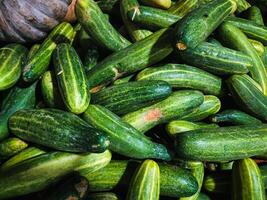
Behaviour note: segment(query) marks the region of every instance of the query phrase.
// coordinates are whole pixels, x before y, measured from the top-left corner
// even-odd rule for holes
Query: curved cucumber
[[[27,143],[23,141],[18,138],[11,137],[13,138],[4,139],[0,144],[0,160],[9,158],[10,157],[16,154],[26,148],[27,148],[28,144]]]

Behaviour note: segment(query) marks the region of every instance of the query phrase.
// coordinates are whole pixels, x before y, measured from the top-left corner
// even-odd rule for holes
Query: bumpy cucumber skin
[[[25,142],[19,139],[20,138],[10,137],[12,138],[8,138],[0,143],[0,160],[8,158],[16,154],[26,148],[27,148],[28,144]]]

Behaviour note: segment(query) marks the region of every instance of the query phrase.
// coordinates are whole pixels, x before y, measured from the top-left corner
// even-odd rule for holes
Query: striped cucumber
[[[170,39],[170,36],[172,32],[172,29],[163,29],[158,31],[150,36],[140,41],[135,43],[124,49],[107,57],[102,61],[97,64],[94,68],[89,71],[87,75],[89,88],[92,88],[101,84],[110,82],[115,80],[125,75],[133,73],[158,62],[162,60],[170,54],[173,50]]]
[[[45,154],[32,158],[21,163],[3,172],[0,172],[0,199],[4,199],[8,198],[15,197],[27,194],[40,191],[46,188],[59,180],[64,176],[73,172],[74,171],[79,173],[79,170],[86,168],[88,174],[98,170],[107,165],[110,161],[111,157],[111,153],[108,151],[100,154],[91,153],[93,154],[76,154],[61,152],[53,152]]]
[[[204,102],[196,109],[192,112],[180,118],[180,119],[184,120],[193,121],[200,121],[216,113],[220,110],[221,106],[221,103],[219,99],[215,96],[209,95],[205,95],[204,98]]]
[[[39,44],[33,44],[35,45],[31,45],[33,46],[31,47],[27,56],[27,61],[31,59],[32,59],[35,54],[35,52],[36,54],[39,49],[41,45]]]
[[[24,149],[27,148],[28,144],[25,142],[19,139],[19,138],[12,137],[4,140],[0,143],[0,160],[6,159],[18,153]]]
[[[92,103],[101,105],[113,112],[119,115],[122,115],[139,109],[153,104],[162,100],[168,97],[172,92],[171,87],[167,82],[161,81],[156,81],[144,81],[124,83],[116,85],[103,89],[99,92],[92,95]]]
[[[254,48],[249,41],[242,31],[230,23],[226,22],[225,22],[219,27],[218,32],[220,37],[226,45],[233,48],[234,49],[239,50],[251,57],[253,66],[249,68],[250,73],[252,77],[255,81],[259,83],[262,88],[264,94],[266,95],[267,93],[267,72],[261,59]]]
[[[107,166],[93,173],[80,173],[89,180],[89,190],[93,192],[104,191],[109,191],[117,188],[121,191],[129,188],[129,181],[138,167],[140,162],[131,160],[112,160]],[[197,182],[194,176],[189,171],[179,167],[175,165],[171,165],[163,163],[159,163],[160,171],[160,195],[174,198],[190,196],[196,193],[198,186]]]
[[[262,56],[265,50],[265,48],[261,42],[251,39],[249,39],[250,42],[257,52],[259,56]]]
[[[171,7],[171,0],[140,0],[143,4],[149,6],[163,9],[167,9]]]
[[[87,88],[87,83],[85,73],[80,59],[74,48],[67,44],[59,44],[56,49],[54,55],[54,64],[56,76],[57,81],[60,93],[63,100],[67,109],[71,112],[76,114],[80,114],[85,111],[89,104],[90,98],[90,94]]]
[[[215,115],[211,117],[211,121],[215,123],[229,123],[233,125],[247,125],[251,124],[252,125],[258,125],[262,124],[262,122],[256,118],[245,113],[239,110],[229,109],[216,114]]]
[[[198,7],[198,0],[181,0],[176,2],[175,3],[175,4],[170,7],[167,11],[173,14],[180,16],[181,18],[185,16],[187,14],[193,10]]]
[[[267,143],[267,125],[255,125],[253,126],[250,125],[246,126],[237,126],[223,127],[212,129],[200,129],[186,132],[178,134],[175,139],[175,149],[178,157],[190,160],[207,161],[223,161],[236,160],[265,153],[267,150],[266,141]]]
[[[252,60],[249,56],[244,53],[220,46],[212,44],[207,42],[203,42],[194,49],[188,49],[184,51],[179,52],[180,57],[188,64],[201,68],[211,73],[220,75],[239,74],[243,74],[247,73],[252,66]]]
[[[100,45],[112,51],[118,51],[122,49],[123,49],[131,44],[130,42],[117,32],[117,31],[110,23],[101,10],[97,4],[97,3],[92,0],[81,0],[77,1],[75,9],[77,18],[79,22],[89,35]]]
[[[18,87],[16,86],[12,88],[4,99],[0,110],[0,140],[4,139],[4,138],[8,137],[9,133],[8,126],[8,120],[12,114],[21,109],[26,109],[33,108],[35,105],[36,100],[35,93],[36,87],[36,83],[35,83],[30,86],[25,88]]]
[[[160,170],[158,165],[155,161],[151,160],[145,160],[136,171],[131,180],[130,183],[129,189],[127,195],[126,200],[145,200],[149,199],[154,200],[159,200],[160,186]]]
[[[205,40],[220,24],[228,15],[236,10],[236,2],[232,0],[215,0],[205,4],[201,5],[192,12],[187,15],[176,24],[175,33],[176,49],[182,51],[188,48],[193,49]]]
[[[252,21],[260,25],[264,25],[264,22],[262,14],[260,9],[256,6],[251,6],[253,7],[248,8],[246,12],[245,10],[245,16],[247,19]]]
[[[182,91],[173,92],[170,97],[158,103],[152,105],[127,114],[123,116],[123,120],[131,125],[141,132],[144,133],[157,125],[168,122],[174,119],[180,118],[190,113],[203,103],[204,96],[201,92],[192,90],[180,90]]]
[[[265,121],[267,120],[267,98],[253,83],[253,81],[249,76],[245,75],[234,75],[228,79],[227,83],[231,93],[233,96],[237,104],[249,113]]]
[[[86,121],[102,131],[106,132],[107,136],[108,136],[111,143],[110,145],[110,149],[115,152],[128,157],[135,158],[141,158],[139,159],[148,158],[155,158],[165,160],[170,160],[171,156],[165,146],[153,142],[147,137],[143,135],[137,130],[133,127],[125,122],[119,117],[110,111],[103,107],[98,105],[90,105],[86,111],[83,115],[83,117]]]
[[[12,87],[18,80],[21,74],[21,69],[26,59],[26,55],[28,50],[23,46],[19,44],[8,44],[0,49],[0,75],[1,73],[0,80],[0,91],[5,90]]]
[[[74,152],[104,152],[107,148],[109,144],[109,140],[107,138],[104,133],[94,128],[81,119],[77,116],[71,113],[59,110],[53,109],[30,109],[28,110],[22,110],[18,111],[13,115],[9,118],[9,127],[12,133],[18,137],[28,141],[49,147],[55,149],[63,151]]]
[[[160,66],[147,68],[142,71],[138,74],[136,79],[139,81],[142,80],[150,81],[155,80],[160,80],[168,82],[173,88],[184,89],[190,89],[199,90],[206,94],[220,95],[221,91],[222,82],[221,78],[218,77],[200,69],[188,65],[182,64],[165,64]]]
[[[110,192],[100,192],[98,193],[93,193],[89,194],[87,199],[94,200],[117,200],[121,199],[114,193]]]
[[[258,166],[256,162],[250,158],[244,158],[246,159],[236,161],[234,162],[232,176],[232,195],[231,195],[233,200],[249,200],[253,199],[258,200],[265,200],[265,191],[260,171]]]
[[[48,69],[52,55],[53,52],[57,45],[58,44],[64,42],[70,42],[72,36],[74,32],[73,28],[70,24],[66,22],[62,22],[62,23],[56,26],[53,30],[43,42],[38,50],[31,59],[27,61],[23,69],[23,72],[22,77],[25,82],[32,82],[36,80]]]

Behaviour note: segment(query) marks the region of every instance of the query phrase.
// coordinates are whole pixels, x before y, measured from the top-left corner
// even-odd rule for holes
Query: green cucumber
[[[9,127],[12,133],[16,135],[16,136],[25,140],[49,147],[55,149],[64,151],[75,152],[103,152],[108,148],[109,142],[105,134],[91,126],[74,114],[59,110],[53,109],[31,109],[27,110],[22,110],[18,111],[10,117],[9,122]]]
[[[121,199],[114,193],[108,192],[102,192],[98,193],[93,193],[88,195],[87,200],[117,200]]]
[[[163,9],[167,9],[171,7],[171,0],[140,0],[143,4],[149,6]]]
[[[25,109],[32,108],[35,106],[36,99],[35,98],[36,83],[35,83],[30,86],[25,88],[16,87],[16,86],[12,88],[4,99],[0,110],[0,140],[4,139],[4,138],[8,137],[9,133],[8,126],[8,120],[12,114],[21,109]]]
[[[212,44],[207,42],[203,42],[194,49],[188,49],[184,51],[179,51],[179,55],[186,63],[203,69],[209,72],[220,75],[239,74],[243,74],[247,73],[252,66],[252,61],[250,57],[244,53],[237,51],[224,47]]]
[[[246,10],[251,7],[250,3],[246,0],[236,0],[237,4],[237,8],[236,12],[239,13],[240,13]]]
[[[210,161],[224,161],[235,160],[257,155],[267,152],[267,148],[266,144],[267,140],[267,125],[255,125],[253,126],[250,125],[246,126],[241,126],[223,127],[212,129],[200,129],[186,132],[178,134],[175,139],[175,149],[177,154],[180,158],[184,158],[189,160]]]
[[[215,0],[205,4],[201,5],[192,12],[187,15],[178,22],[175,29],[175,33],[176,49],[182,51],[188,48],[192,49],[196,47],[206,39],[220,24],[229,14],[234,12],[236,8],[236,2],[233,0]]]
[[[129,181],[132,177],[134,172],[138,167],[139,161],[113,160],[107,166],[93,173],[82,173],[82,175],[88,179],[89,183],[89,190],[93,192],[104,191],[109,191],[118,188],[119,191],[129,188]],[[159,163],[160,171],[160,195],[165,196],[172,197],[176,198],[190,196],[196,193],[198,189],[198,185],[196,180],[192,174],[188,171],[175,165],[171,165],[163,163]]]
[[[8,44],[0,49],[0,75],[1,73],[0,80],[0,91],[5,90],[12,87],[19,80],[21,73],[21,69],[23,65],[26,58],[26,55],[28,50],[23,46],[19,44]]]
[[[33,44],[35,45],[31,45],[33,46],[31,47],[27,56],[27,61],[31,59],[32,59],[35,54],[35,52],[36,54],[39,49],[41,45],[39,44]]]
[[[45,151],[35,147],[29,147],[25,149],[24,149],[9,159],[1,165],[0,170],[1,171],[5,171],[14,166],[20,163],[21,162],[29,159],[43,154],[46,153]]]
[[[32,82],[36,80],[48,69],[52,55],[53,52],[57,45],[58,44],[64,42],[70,42],[71,39],[74,32],[73,28],[70,23],[64,22],[60,23],[62,24],[57,25],[43,42],[36,53],[32,57],[31,59],[27,61],[23,69],[23,72],[22,77],[25,82]]]
[[[11,168],[6,171],[0,173],[0,199],[5,199],[32,193],[40,191],[46,188],[59,180],[64,176],[73,172],[74,171],[79,172],[79,170],[86,168],[88,174],[100,169],[105,166],[110,162],[111,157],[111,153],[108,151],[100,154],[90,153],[92,154],[76,154],[61,152],[54,152],[41,155],[30,159],[20,163]]]
[[[259,56],[262,56],[265,50],[265,48],[261,42],[251,39],[249,39],[249,40],[252,45],[256,50]]]
[[[200,121],[216,113],[220,110],[221,106],[221,103],[219,99],[215,96],[209,95],[205,95],[204,98],[204,102],[196,109],[192,112],[180,118],[180,119],[184,120],[193,121]]]
[[[105,13],[109,14],[113,14],[117,10],[119,6],[118,3],[119,5],[119,0],[98,0],[96,1],[101,10]]]
[[[127,75],[133,73],[158,62],[162,60],[170,54],[173,50],[170,39],[170,34],[172,33],[172,29],[163,29],[158,31],[150,36],[142,40],[137,42],[122,50],[107,57],[102,61],[97,64],[94,68],[89,71],[87,75],[89,88],[92,88],[101,84],[116,80],[117,79],[124,75]]]
[[[231,195],[233,200],[241,200],[239,199],[246,200],[256,199],[259,200],[265,200],[265,191],[260,171],[258,166],[256,162],[250,158],[244,158],[246,159],[236,161],[234,162],[232,174],[232,195]]]
[[[121,78],[120,78],[114,81],[113,84],[114,85],[122,84],[123,83],[127,83],[131,81],[131,80],[134,76],[134,74],[132,74],[125,77]]]
[[[190,90],[182,90],[173,93],[166,99],[158,103],[152,105],[127,114],[123,116],[123,120],[131,125],[141,132],[144,133],[157,125],[168,122],[174,119],[180,118],[190,113],[203,103],[204,97],[202,93],[198,91]]]
[[[131,180],[127,195],[126,200],[147,200],[145,199],[159,200],[160,186],[160,170],[158,165],[155,161],[151,160],[145,160],[136,171]]]
[[[90,94],[87,88],[87,83],[85,73],[80,59],[74,48],[67,44],[59,44],[56,49],[54,55],[54,64],[56,76],[57,81],[60,93],[63,100],[67,109],[71,112],[76,114],[80,114],[85,111],[89,104],[90,98]]]
[[[23,141],[18,138],[11,137],[4,140],[0,143],[0,160],[6,159],[18,153],[24,149],[27,148],[28,144],[27,143]]]
[[[173,88],[184,89],[190,89],[199,90],[206,94],[220,95],[221,91],[222,80],[218,77],[200,69],[183,64],[164,64],[158,67],[153,67],[147,68],[142,71],[138,74],[136,79],[139,81],[142,80],[150,81],[155,80],[160,80],[168,82]]]
[[[83,64],[85,72],[87,72],[94,67],[97,63],[100,56],[99,54],[100,54],[98,47],[94,46],[93,46],[87,50],[83,59]]]
[[[140,81],[138,82],[134,82],[124,83],[116,85],[103,89],[99,92],[92,95],[92,103],[101,105],[113,112],[119,115],[122,115],[139,109],[144,107],[149,106],[166,98],[172,93],[171,87],[167,82],[161,81]]]
[[[220,43],[221,42],[216,39],[212,37],[208,37],[207,40],[208,43],[219,46],[219,47],[223,47],[224,46]]]
[[[53,71],[48,71],[44,73],[41,80],[41,91],[43,99],[46,105],[51,108],[65,108],[64,103],[60,94],[60,92],[57,83],[56,77]]]
[[[248,8],[246,12],[245,13],[246,18],[250,20],[255,22],[256,23],[260,25],[264,25],[264,22],[262,14],[260,9],[256,6],[251,6],[253,7]]]
[[[182,0],[178,1],[167,10],[169,12],[173,14],[175,14],[181,17],[181,18],[185,16],[187,14],[193,10],[197,7],[198,7],[198,0]]]
[[[262,122],[256,118],[249,115],[248,114],[241,111],[240,110],[228,109],[229,110],[225,110],[211,117],[211,121],[215,123],[229,123],[233,125],[250,125],[248,124],[254,125],[258,125],[262,124]]]
[[[83,115],[83,117],[86,121],[102,131],[105,131],[109,138],[110,142],[110,149],[115,152],[128,157],[135,158],[141,158],[139,159],[148,158],[155,158],[165,160],[170,160],[171,156],[165,146],[153,142],[147,137],[143,135],[137,130],[133,127],[125,122],[119,117],[110,111],[103,107],[98,105],[89,105],[86,111]]]
[[[198,200],[211,200],[210,197],[203,193],[200,193],[197,199]]]
[[[76,4],[76,5],[75,9],[77,18],[79,22],[88,34],[100,45],[112,51],[118,51],[122,49],[123,49],[131,44],[130,42],[117,32],[117,31],[110,23],[101,10],[97,4],[97,3],[92,0],[79,0]]]
[[[225,22],[219,27],[218,32],[220,37],[226,45],[233,48],[234,49],[239,50],[251,57],[253,66],[249,68],[250,73],[252,77],[255,81],[259,83],[262,88],[264,94],[267,94],[267,72],[261,59],[257,53],[255,49],[251,44],[248,39],[241,30],[236,27],[230,23],[226,22]]]
[[[249,113],[259,118],[264,121],[266,121],[267,119],[267,97],[254,85],[252,80],[249,76],[245,75],[234,75],[227,80],[228,86],[232,95],[233,95],[234,99],[239,106]]]

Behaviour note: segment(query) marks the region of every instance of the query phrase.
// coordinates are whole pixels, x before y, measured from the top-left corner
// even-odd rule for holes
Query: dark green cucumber
[[[129,180],[132,178],[133,174],[138,167],[139,161],[133,161],[119,160],[121,161],[112,160],[107,166],[93,173],[80,173],[89,180],[89,190],[94,192],[101,191],[109,191],[117,188],[120,192],[123,188],[123,190],[128,189],[129,185]],[[177,198],[183,196],[183,197],[190,196],[196,193],[198,186],[197,182],[193,175],[188,171],[184,169],[174,165],[159,163],[160,171],[160,195],[165,196]]]
[[[159,200],[160,186],[160,170],[158,165],[155,161],[151,160],[145,160],[136,171],[131,180],[127,195],[126,200],[143,200],[148,199]]]
[[[142,4],[153,7],[157,8],[166,9],[170,8],[171,6],[171,0],[139,0],[143,3]]]
[[[262,56],[264,52],[265,48],[261,42],[251,39],[249,39],[250,42],[257,52],[259,56]]]
[[[227,83],[230,90],[237,104],[249,113],[265,121],[267,120],[267,97],[253,84],[253,80],[248,76],[246,75],[234,75],[228,79]]]
[[[121,199],[114,193],[108,192],[102,192],[98,193],[93,193],[88,195],[87,200],[117,200]]]
[[[208,37],[207,40],[208,43],[219,46],[220,47],[224,46],[220,43],[221,42],[216,39],[212,37]]]
[[[170,39],[170,36],[172,32],[172,29],[163,29],[158,31],[150,36],[140,41],[135,43],[124,49],[107,57],[102,61],[97,64],[94,68],[89,71],[87,75],[89,88],[92,88],[101,84],[110,82],[115,80],[123,76],[133,73],[158,62],[162,60],[170,54],[173,50]]]
[[[77,116],[71,113],[59,110],[53,109],[30,109],[28,110],[22,110],[18,111],[13,115],[9,118],[9,127],[12,133],[16,135],[16,136],[25,140],[49,147],[55,149],[64,151],[75,152],[102,152],[106,150],[109,144],[108,140],[104,133],[94,128],[81,119]]]
[[[70,23],[65,22],[60,23],[62,24],[57,25],[44,41],[38,50],[31,59],[27,61],[23,69],[23,72],[22,77],[25,82],[32,82],[36,80],[48,69],[50,62],[52,54],[57,45],[58,44],[64,42],[70,42],[71,39],[74,32],[73,28]]]
[[[212,73],[220,75],[237,74],[243,74],[247,73],[252,66],[252,60],[249,56],[244,53],[220,46],[205,42],[204,42],[193,49],[188,49],[184,51],[179,51],[180,57],[188,64],[201,68]]]
[[[18,80],[20,77],[21,73],[21,69],[23,65],[26,58],[26,56],[28,49],[23,46],[19,44],[8,44],[0,49],[0,75],[1,73],[0,80],[0,91],[5,90],[12,87]]]
[[[136,74],[132,74],[125,77],[121,78],[118,79],[113,82],[113,85],[117,85],[123,83],[127,83],[131,81],[131,80],[135,75]]]
[[[256,6],[251,6],[253,7],[248,8],[246,12],[245,13],[246,18],[250,20],[255,22],[256,23],[260,25],[264,25],[264,22],[262,14],[260,9]]]
[[[198,200],[211,200],[210,197],[203,193],[200,193],[197,199]]]
[[[79,170],[86,168],[88,175],[95,171],[100,169],[105,166],[110,162],[111,158],[111,153],[108,151],[100,154],[90,153],[92,154],[76,154],[61,152],[54,152],[41,155],[22,162],[15,166],[3,172],[0,172],[0,199],[5,199],[18,196],[40,191],[46,188],[61,179],[62,177],[75,171],[79,173]]]
[[[200,69],[188,65],[182,64],[163,64],[162,66],[156,67],[147,68],[142,71],[138,74],[136,79],[139,81],[142,80],[150,81],[155,80],[160,80],[168,82],[173,88],[184,89],[190,89],[199,90],[206,94],[219,95],[221,92],[222,82],[221,78],[218,77]]]
[[[177,134],[175,142],[175,149],[178,156],[189,160],[210,161],[222,161],[235,160],[257,155],[267,152],[267,148],[266,144],[267,140],[267,125],[255,125],[253,126],[249,125],[247,126],[241,126],[223,127],[212,129],[200,129]]]
[[[248,114],[241,111],[240,110],[228,109],[229,110],[225,110],[211,117],[211,121],[215,123],[229,123],[235,125],[250,125],[248,124],[255,125],[262,124],[262,122],[256,118],[249,115]]]
[[[89,104],[90,98],[90,94],[87,88],[87,83],[85,73],[80,59],[74,48],[67,44],[59,44],[56,49],[54,55],[54,64],[56,76],[57,81],[60,93],[63,100],[67,109],[71,112],[76,114],[80,114],[85,111]]]
[[[46,195],[46,199],[53,200],[86,200],[87,198],[89,188],[88,187],[88,180],[83,177],[77,175],[73,175],[61,181],[55,186],[50,190],[48,195]]]
[[[230,23],[226,22],[225,22],[219,27],[218,32],[220,36],[220,37],[226,45],[234,49],[239,50],[246,54],[252,58],[252,67],[249,68],[250,73],[252,77],[255,81],[259,83],[262,88],[264,94],[267,94],[267,72],[261,59],[254,48],[249,41],[242,31]]]
[[[33,46],[31,47],[27,56],[27,61],[31,59],[32,59],[35,54],[35,52],[36,54],[39,49],[41,45],[39,44],[33,44],[35,45],[31,45]]]
[[[101,10],[97,4],[97,3],[92,0],[79,0],[76,5],[75,9],[77,18],[79,22],[89,35],[100,45],[112,51],[118,51],[122,49],[123,49],[131,44],[130,42],[117,32],[117,31],[110,23]]]
[[[41,80],[41,90],[43,99],[46,105],[51,108],[65,108],[64,105],[64,103],[60,94],[60,92],[57,83],[56,77],[53,71],[48,71],[44,73]]]
[[[236,161],[234,162],[232,174],[232,195],[231,195],[233,200],[253,200],[251,199],[260,200],[265,200],[265,191],[260,171],[258,166],[256,162],[250,158],[244,158],[246,159]]]
[[[35,98],[36,83],[35,83],[30,86],[26,88],[15,87],[10,90],[8,94],[4,99],[0,110],[0,140],[1,140],[7,137],[9,132],[8,127],[8,120],[12,114],[21,109],[25,109],[32,108],[35,106],[36,99]]]
[[[190,48],[188,49],[194,48],[204,41],[220,24],[228,15],[236,10],[236,2],[232,0],[215,0],[205,4],[201,5],[192,12],[191,12],[178,22],[175,29],[175,34],[176,48],[181,51],[186,50],[184,49]]]
[[[124,121],[130,124],[138,130],[143,133],[156,126],[157,125],[168,122],[175,119],[180,118],[190,113],[203,103],[204,97],[202,93],[198,91],[190,90],[183,90],[172,93],[170,97],[158,103],[152,105],[127,114],[123,118]]]
[[[144,81],[124,83],[116,85],[103,89],[99,92],[92,95],[92,103],[101,105],[105,107],[116,114],[121,115],[128,113],[153,104],[162,100],[168,97],[172,92],[171,87],[167,82],[161,81],[156,81]]]
[[[180,118],[180,119],[184,120],[193,121],[200,121],[216,113],[220,110],[221,106],[221,103],[219,99],[215,96],[209,95],[205,95],[204,98],[204,102],[196,109],[192,112]]]
[[[18,153],[24,149],[27,148],[28,144],[27,143],[23,141],[18,138],[17,138],[11,137],[13,138],[8,138],[4,140],[0,143],[0,160],[6,159]]]
[[[140,132],[130,125],[122,120],[121,118],[114,114],[110,111],[103,107],[98,105],[90,105],[86,111],[83,115],[83,117],[86,121],[102,131],[105,131],[109,138],[110,142],[110,149],[115,152],[129,157],[142,159],[145,158],[155,158],[165,160],[170,160],[171,156],[168,151],[166,147],[161,144],[154,143],[147,137],[141,134]]]
[[[85,72],[87,72],[94,67],[97,63],[99,59],[100,55],[99,55],[100,53],[98,47],[94,46],[93,46],[87,50],[83,59],[83,64]]]
[[[193,10],[197,7],[198,7],[198,0],[181,0],[176,2],[175,3],[175,4],[171,6],[168,10],[168,12],[173,13],[171,14],[175,14],[181,17],[181,18],[185,16],[185,15]]]

